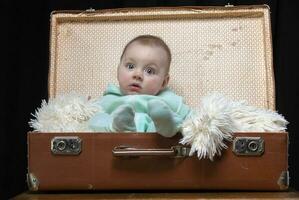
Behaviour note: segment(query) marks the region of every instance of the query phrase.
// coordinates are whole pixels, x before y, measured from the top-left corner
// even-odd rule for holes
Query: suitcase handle
[[[132,147],[124,146],[116,146],[118,147],[114,147],[114,149],[112,151],[113,156],[118,157],[131,157],[150,156],[159,156],[178,157],[185,157],[189,156],[190,149],[189,147],[179,146],[173,146],[168,149],[146,149],[140,148],[140,149]]]

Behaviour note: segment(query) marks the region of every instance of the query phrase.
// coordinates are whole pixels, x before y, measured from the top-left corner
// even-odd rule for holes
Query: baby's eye
[[[151,75],[155,74],[155,70],[154,69],[150,67],[146,67],[144,71],[149,75]]]
[[[132,63],[128,63],[127,65],[126,63],[126,68],[128,68],[130,70],[135,68],[135,65]]]

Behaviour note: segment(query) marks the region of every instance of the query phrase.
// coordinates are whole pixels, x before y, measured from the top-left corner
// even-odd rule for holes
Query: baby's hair
[[[129,42],[128,42],[124,48],[122,53],[121,58],[122,59],[125,52],[130,45],[131,44],[134,42],[138,42],[143,45],[155,46],[163,48],[166,51],[168,58],[167,57],[168,63],[168,68],[169,68],[171,61],[171,52],[167,44],[159,37],[151,35],[140,35],[136,37]]]

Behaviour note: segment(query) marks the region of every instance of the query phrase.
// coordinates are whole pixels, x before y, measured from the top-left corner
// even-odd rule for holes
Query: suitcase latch
[[[80,154],[81,150],[82,142],[80,138],[76,136],[60,136],[58,137],[54,137],[51,141],[51,152],[56,155],[76,155]]]
[[[264,139],[260,137],[236,137],[233,142],[233,151],[236,155],[249,156],[260,156],[263,154],[264,150]]]

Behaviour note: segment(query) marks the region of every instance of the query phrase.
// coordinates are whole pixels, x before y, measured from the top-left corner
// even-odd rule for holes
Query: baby
[[[169,71],[171,60],[171,53],[169,48],[161,38],[150,35],[141,35],[130,41],[125,47],[121,56],[117,72],[117,78],[119,83],[119,87],[113,85],[109,85],[101,99],[96,103],[106,112],[97,113],[89,122],[89,127],[95,131],[116,132],[157,132],[163,136],[168,137],[172,137],[180,130],[180,126],[184,119],[189,115],[191,111],[189,107],[183,103],[182,97],[177,95],[167,87],[169,80]]]

